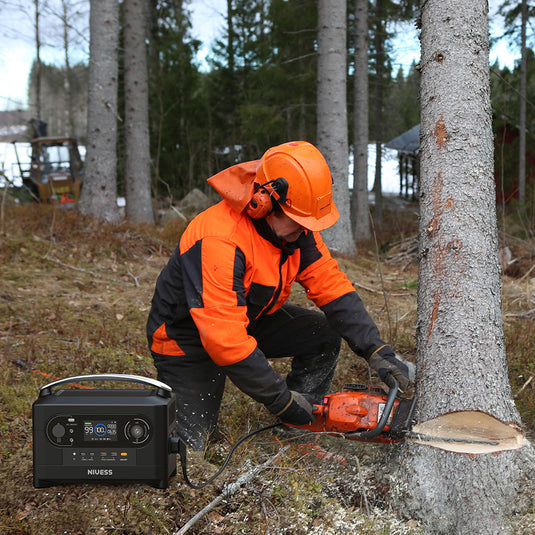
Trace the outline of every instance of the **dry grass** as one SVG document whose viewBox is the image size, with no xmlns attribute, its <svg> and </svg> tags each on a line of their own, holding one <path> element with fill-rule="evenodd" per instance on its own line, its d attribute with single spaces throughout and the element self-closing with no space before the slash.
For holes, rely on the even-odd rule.
<svg viewBox="0 0 535 535">
<path fill-rule="evenodd" d="M 233 481 L 250 466 L 263 462 L 278 451 L 283 443 L 292 446 L 274 466 L 242 490 L 227 499 L 187 533 L 198 534 L 323 534 L 345 533 L 380 534 L 421 534 L 417 521 L 400 521 L 389 508 L 383 463 L 394 446 L 352 443 L 328 436 L 294 443 L 266 432 L 243 445 L 221 478 L 201 492 L 186 487 L 180 474 L 172 479 L 168 490 L 158 490 L 142 485 L 68 485 L 46 489 L 32 488 L 31 429 L 31 407 L 40 387 L 56 378 L 88 373 L 127 373 L 155 377 L 155 373 L 146 347 L 145 323 L 156 278 L 176 244 L 181 229 L 99 224 L 72 211 L 55 211 L 41 206 L 6 208 L 0 240 L 0 360 L 2 372 L 0 427 L 0 534 L 81 534 L 118 533 L 130 535 L 175 533 L 194 514 L 221 493 L 224 483 Z M 372 246 L 355 260 L 339 259 L 343 268 L 360 288 L 360 295 L 387 338 L 409 359 L 415 354 L 416 290 L 417 269 L 415 259 L 407 255 L 402 262 L 378 264 Z M 532 317 L 506 316 L 530 311 L 534 289 L 530 280 L 517 275 L 504 278 L 504 302 L 512 387 L 527 427 L 535 422 L 534 381 L 526 382 L 534 373 Z M 263 409 L 229 385 L 222 406 L 219 437 L 210 450 L 210 460 L 218 464 L 235 441 L 244 434 L 273 421 Z M 384 258 L 393 242 L 401 243 L 416 234 L 415 221 L 392 212 L 387 223 L 388 237 L 377 228 Z M 345 382 L 368 382 L 366 365 L 344 348 L 333 388 L 338 388 Z M 207 478 L 212 467 L 196 467 L 192 475 L 198 479 Z M 29 371 L 13 364 L 17 359 L 36 371 Z M 305 303 L 304 293 L 297 290 L 293 299 Z M 532 526 L 529 515 L 517 521 Z M 288 364 L 278 363 L 281 373 Z"/>
</svg>

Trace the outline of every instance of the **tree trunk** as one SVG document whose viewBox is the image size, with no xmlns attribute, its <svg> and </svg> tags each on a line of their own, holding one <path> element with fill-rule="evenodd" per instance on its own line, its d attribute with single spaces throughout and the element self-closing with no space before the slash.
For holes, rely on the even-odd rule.
<svg viewBox="0 0 535 535">
<path fill-rule="evenodd" d="M 487 0 L 427 0 L 422 6 L 421 151 L 420 254 L 418 300 L 417 358 L 418 422 L 457 411 L 482 411 L 507 424 L 519 425 L 520 419 L 514 404 L 508 379 L 501 314 L 500 287 L 493 159 L 488 48 Z M 514 514 L 523 462 L 532 451 L 530 445 L 494 454 L 459 454 L 427 445 L 408 442 L 400 470 L 393 478 L 394 501 L 405 514 L 420 518 L 430 534 L 505 534 L 504 513 Z"/>
<path fill-rule="evenodd" d="M 229 85 L 231 89 L 230 97 L 231 123 L 230 152 L 230 161 L 235 164 L 236 160 L 236 155 L 235 151 L 236 147 L 237 129 L 236 109 L 237 105 L 235 98 L 237 90 L 236 83 L 235 49 L 234 44 L 235 35 L 233 18 L 234 14 L 233 4 L 233 0 L 227 0 L 227 14 L 226 18 L 227 22 L 227 54 Z"/>
<path fill-rule="evenodd" d="M 148 93 L 147 51 L 145 46 L 147 31 L 147 0 L 124 0 L 124 47 L 125 69 L 124 79 L 125 89 L 125 137 L 126 151 L 125 172 L 126 194 L 126 216 L 130 221 L 138 223 L 143 222 L 154 223 L 154 217 L 152 203 L 149 132 Z"/>
<path fill-rule="evenodd" d="M 375 18 L 376 22 L 374 36 L 376 60 L 375 64 L 376 68 L 376 75 L 374 97 L 374 134 L 376 146 L 375 171 L 374 185 L 373 188 L 375 201 L 374 218 L 376 222 L 382 222 L 383 216 L 382 177 L 382 158 L 383 124 L 384 89 L 385 69 L 384 64 L 385 60 L 384 47 L 385 29 L 385 25 L 383 21 L 383 0 L 376 0 L 375 7 Z"/>
<path fill-rule="evenodd" d="M 116 150 L 117 134 L 118 46 L 118 0 L 91 0 L 90 9 L 90 43 L 87 148 L 84 183 L 79 204 L 82 212 L 112 223 L 120 220 L 117 205 L 116 179 L 117 154 Z"/>
<path fill-rule="evenodd" d="M 519 160 L 518 177 L 519 193 L 518 198 L 520 206 L 525 203 L 526 183 L 526 100 L 527 94 L 526 90 L 527 86 L 527 58 L 526 35 L 526 29 L 528 17 L 528 9 L 527 0 L 522 0 L 521 5 L 521 53 L 520 76 L 520 95 L 519 130 Z"/>
<path fill-rule="evenodd" d="M 333 197 L 340 214 L 340 219 L 334 226 L 324 232 L 324 237 L 330 248 L 340 253 L 351 254 L 355 249 L 351 231 L 348 183 L 348 131 L 346 97 L 346 3 L 335 0 L 319 0 L 318 9 L 318 78 L 317 141 L 318 147 L 327 160 L 333 177 Z"/>
<path fill-rule="evenodd" d="M 354 85 L 354 174 L 352 198 L 352 218 L 355 243 L 364 242 L 371 239 L 371 233 L 368 206 L 368 132 L 369 124 L 368 101 L 368 0 L 356 0 L 355 5 L 355 62 Z"/>
<path fill-rule="evenodd" d="M 70 49 L 69 42 L 69 5 L 67 0 L 62 0 L 62 15 L 63 37 L 64 57 L 65 61 L 64 84 L 64 92 L 67 103 L 64 115 L 64 126 L 62 134 L 68 137 L 74 136 L 74 122 L 73 99 L 70 81 L 72 75 L 69 56 Z"/>
<path fill-rule="evenodd" d="M 36 118 L 41 121 L 42 109 L 41 103 L 42 67 L 40 53 L 41 45 L 39 17 L 40 19 L 40 11 L 39 0 L 34 0 L 34 7 L 35 11 L 34 16 L 35 43 L 36 47 L 35 74 L 35 83 L 36 91 L 35 96 Z"/>
</svg>

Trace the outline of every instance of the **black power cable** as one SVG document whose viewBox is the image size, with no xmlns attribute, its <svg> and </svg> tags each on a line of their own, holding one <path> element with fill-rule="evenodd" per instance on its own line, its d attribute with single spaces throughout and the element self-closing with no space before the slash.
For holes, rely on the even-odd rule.
<svg viewBox="0 0 535 535">
<path fill-rule="evenodd" d="M 198 484 L 192 483 L 187 474 L 187 452 L 186 443 L 178 437 L 172 437 L 170 440 L 171 448 L 171 452 L 179 454 L 182 471 L 185 482 L 193 489 L 199 490 L 205 487 L 214 481 L 226 468 L 236 449 L 246 440 L 257 434 L 282 425 L 282 423 L 278 422 L 258 429 L 247 434 L 242 437 L 233 445 L 220 469 L 205 482 Z"/>
</svg>

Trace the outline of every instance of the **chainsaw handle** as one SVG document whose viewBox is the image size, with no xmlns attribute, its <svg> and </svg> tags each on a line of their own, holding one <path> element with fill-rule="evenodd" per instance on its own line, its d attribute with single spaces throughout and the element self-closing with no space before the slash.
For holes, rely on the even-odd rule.
<svg viewBox="0 0 535 535">
<path fill-rule="evenodd" d="M 376 438 L 382 433 L 387 423 L 394 404 L 395 399 L 397 395 L 399 387 L 399 383 L 392 375 L 392 381 L 395 385 L 390 390 L 388 396 L 383 412 L 376 426 L 372 429 L 359 432 L 351 432 L 344 435 L 347 437 L 354 437 L 369 440 Z"/>
</svg>

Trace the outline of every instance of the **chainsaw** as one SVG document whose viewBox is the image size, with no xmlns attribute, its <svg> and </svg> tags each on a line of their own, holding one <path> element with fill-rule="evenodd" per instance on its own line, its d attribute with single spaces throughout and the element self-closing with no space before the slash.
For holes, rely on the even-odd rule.
<svg viewBox="0 0 535 535">
<path fill-rule="evenodd" d="M 384 443 L 396 443 L 405 438 L 429 444 L 434 442 L 439 443 L 441 448 L 445 449 L 444 444 L 452 443 L 456 448 L 463 445 L 494 448 L 500 445 L 499 439 L 479 434 L 482 427 L 489 427 L 485 422 L 474 422 L 472 433 L 467 433 L 466 424 L 454 426 L 449 430 L 458 431 L 460 435 L 445 433 L 447 425 L 443 426 L 441 434 L 429 434 L 421 430 L 415 431 L 413 415 L 417 400 L 416 395 L 411 399 L 402 398 L 398 400 L 399 383 L 392 377 L 393 386 L 386 395 L 382 388 L 360 384 L 345 384 L 341 390 L 324 396 L 321 404 L 313 405 L 312 420 L 309 424 L 299 425 L 277 422 L 253 431 L 242 437 L 233 446 L 219 471 L 202 484 L 196 486 L 188 479 L 186 465 L 186 445 L 180 440 L 179 450 L 183 474 L 187 484 L 195 489 L 200 489 L 212 482 L 223 472 L 236 448 L 247 439 L 257 434 L 279 426 L 291 427 L 309 431 L 313 433 L 321 433 L 357 441 Z M 478 411 L 460 411 L 455 414 L 477 414 L 478 421 L 483 418 Z M 461 451 L 450 447 L 448 451 Z M 499 451 L 495 449 L 488 451 Z"/>
<path fill-rule="evenodd" d="M 396 381 L 387 396 L 381 388 L 362 384 L 345 384 L 341 390 L 324 396 L 322 403 L 313 406 L 313 419 L 311 423 L 303 425 L 284 424 L 285 425 L 318 433 L 323 433 L 340 436 L 346 439 L 371 442 L 390 443 L 400 441 L 412 426 L 412 418 L 416 397 L 409 399 L 397 399 L 399 385 Z"/>
<path fill-rule="evenodd" d="M 386 396 L 381 388 L 359 384 L 346 384 L 341 391 L 324 396 L 322 403 L 313 406 L 312 423 L 301 425 L 295 425 L 282 422 L 274 423 L 251 432 L 241 438 L 234 444 L 220 469 L 202 484 L 195 484 L 190 481 L 187 472 L 186 447 L 184 442 L 177 438 L 175 451 L 179 453 L 183 476 L 187 484 L 194 489 L 201 489 L 216 479 L 225 469 L 236 448 L 247 439 L 257 434 L 282 425 L 310 431 L 312 433 L 325 433 L 353 440 L 372 442 L 392 443 L 400 441 L 408 431 L 412 422 L 412 414 L 416 399 L 397 399 L 399 383 L 393 378 L 394 386 Z"/>
<path fill-rule="evenodd" d="M 416 395 L 413 399 L 396 398 L 400 384 L 392 377 L 394 385 L 386 396 L 381 388 L 359 384 L 346 384 L 341 391 L 324 396 L 322 403 L 313 406 L 313 419 L 311 423 L 303 425 L 283 424 L 288 426 L 336 436 L 351 440 L 385 443 L 398 442 L 404 438 L 426 444 L 434 443 L 447 450 L 471 453 L 466 447 L 486 448 L 485 451 L 500 451 L 499 447 L 510 449 L 511 445 L 504 445 L 507 438 L 513 446 L 519 440 L 510 426 L 498 422 L 490 416 L 479 411 L 459 411 L 441 416 L 415 426 L 413 414 L 417 399 Z"/>
</svg>

